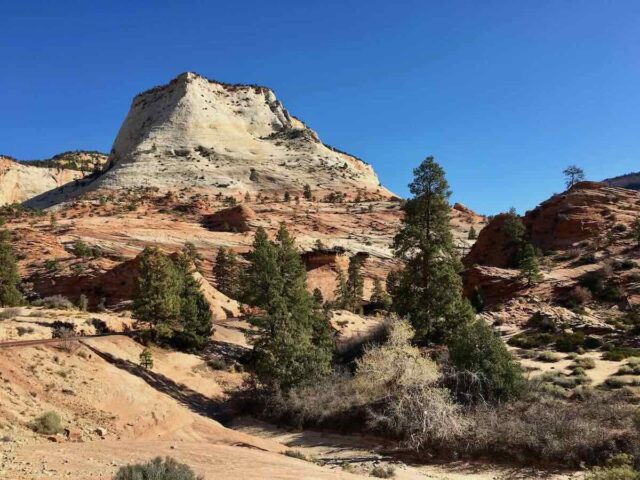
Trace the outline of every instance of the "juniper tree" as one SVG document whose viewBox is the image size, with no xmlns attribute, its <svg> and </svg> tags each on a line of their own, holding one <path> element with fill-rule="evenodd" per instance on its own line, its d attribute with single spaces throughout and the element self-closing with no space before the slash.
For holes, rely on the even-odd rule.
<svg viewBox="0 0 640 480">
<path fill-rule="evenodd" d="M 11 242 L 11 235 L 9 231 L 0 229 L 0 306 L 6 307 L 17 306 L 22 302 L 22 296 L 18 288 L 20 282 L 20 278 L 16 259 Z"/>
<path fill-rule="evenodd" d="M 269 389 L 286 391 L 295 386 L 311 383 L 329 371 L 332 352 L 332 343 L 328 324 L 315 305 L 313 298 L 306 290 L 306 270 L 293 241 L 283 223 L 272 243 L 262 228 L 257 231 L 253 250 L 249 256 L 250 265 L 244 277 L 246 292 L 244 298 L 251 304 L 263 309 L 265 313 L 250 320 L 256 328 L 252 340 L 254 347 L 254 372 L 260 385 Z"/>
<path fill-rule="evenodd" d="M 240 291 L 240 270 L 237 257 L 234 252 L 223 247 L 221 247 L 218 251 L 215 261 L 215 265 L 213 271 L 215 277 L 217 289 L 224 294 L 232 298 L 238 298 Z"/>
<path fill-rule="evenodd" d="M 309 184 L 305 184 L 303 188 L 303 195 L 306 200 L 311 200 L 312 198 L 312 193 L 311 188 Z"/>
<path fill-rule="evenodd" d="M 394 309 L 400 314 L 408 318 L 416 331 L 416 339 L 422 343 L 441 343 L 461 324 L 474 316 L 468 303 L 462 296 L 461 263 L 456 253 L 449 221 L 450 207 L 448 201 L 450 193 L 443 168 L 429 156 L 414 171 L 414 181 L 408 186 L 413 196 L 403 205 L 404 215 L 403 223 L 394 239 L 395 256 L 403 263 L 403 268 L 398 272 L 392 292 Z"/>
</svg>

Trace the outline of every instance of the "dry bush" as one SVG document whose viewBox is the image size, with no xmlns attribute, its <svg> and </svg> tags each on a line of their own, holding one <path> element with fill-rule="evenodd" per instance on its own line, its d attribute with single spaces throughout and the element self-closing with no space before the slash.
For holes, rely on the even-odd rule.
<svg viewBox="0 0 640 480">
<path fill-rule="evenodd" d="M 11 320 L 21 315 L 21 309 L 17 307 L 13 307 L 9 308 L 6 308 L 2 311 L 0 313 L 0 321 L 5 320 Z"/>
<path fill-rule="evenodd" d="M 576 306 L 581 306 L 590 303 L 592 300 L 592 295 L 590 291 L 586 288 L 582 286 L 577 286 L 569 291 L 567 295 L 567 301 Z"/>
<path fill-rule="evenodd" d="M 41 306 L 50 309 L 71 310 L 76 309 L 72 302 L 65 297 L 61 295 L 53 295 L 55 296 L 46 297 L 43 299 L 37 300 L 33 302 L 33 306 Z"/>
<path fill-rule="evenodd" d="M 476 456 L 489 455 L 523 463 L 535 460 L 578 467 L 583 462 L 590 464 L 601 464 L 612 455 L 620 453 L 629 453 L 637 458 L 640 453 L 640 435 L 634 423 L 636 408 L 620 395 L 599 393 L 590 396 L 583 401 L 575 402 L 546 398 L 537 398 L 502 405 L 496 408 L 481 407 L 468 414 L 472 422 L 464 443 L 457 446 L 458 453 L 468 452 Z"/>
</svg>

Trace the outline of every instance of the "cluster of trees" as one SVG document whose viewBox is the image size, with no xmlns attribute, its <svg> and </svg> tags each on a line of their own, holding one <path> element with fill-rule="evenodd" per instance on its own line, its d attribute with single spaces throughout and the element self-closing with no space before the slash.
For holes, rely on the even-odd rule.
<svg viewBox="0 0 640 480">
<path fill-rule="evenodd" d="M 146 247 L 140 257 L 140 273 L 137 281 L 133 307 L 134 317 L 147 326 L 154 341 L 171 344 L 183 350 L 194 351 L 203 349 L 213 331 L 210 306 L 193 274 L 198 257 L 195 246 L 188 244 L 176 258 L 170 257 L 154 247 Z"/>
<path fill-rule="evenodd" d="M 20 279 L 16 257 L 11 242 L 11 233 L 2 227 L 4 222 L 0 217 L 0 307 L 11 307 L 20 305 L 24 299 L 19 289 Z"/>
<path fill-rule="evenodd" d="M 362 257 L 356 255 L 350 258 L 346 278 L 341 268 L 337 267 L 337 285 L 334 293 L 335 299 L 333 303 L 333 308 L 347 310 L 356 313 L 362 313 L 362 300 L 364 288 L 364 280 L 361 271 L 363 261 Z"/>
<path fill-rule="evenodd" d="M 260 308 L 263 313 L 252 318 L 251 322 L 255 327 L 252 340 L 254 345 L 253 368 L 259 385 L 270 391 L 285 391 L 311 383 L 330 372 L 333 343 L 327 318 L 318 303 L 307 290 L 305 268 L 294 242 L 283 223 L 279 229 L 274 240 L 270 240 L 262 227 L 256 233 L 252 251 L 249 255 L 249 265 L 243 274 L 243 300 L 249 304 Z"/>
<path fill-rule="evenodd" d="M 517 214 L 513 207 L 507 213 L 501 229 L 507 238 L 507 246 L 512 252 L 509 259 L 510 267 L 520 269 L 522 278 L 525 279 L 529 286 L 536 284 L 541 280 L 542 276 L 540 270 L 538 258 L 542 255 L 531 243 L 528 238 L 526 228 L 521 218 Z"/>
</svg>

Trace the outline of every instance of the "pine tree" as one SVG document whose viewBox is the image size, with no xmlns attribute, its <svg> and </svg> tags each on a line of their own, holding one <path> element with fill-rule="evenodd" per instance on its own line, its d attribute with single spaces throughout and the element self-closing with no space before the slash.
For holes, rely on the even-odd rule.
<svg viewBox="0 0 640 480">
<path fill-rule="evenodd" d="M 468 233 L 468 239 L 471 240 L 476 240 L 477 238 L 477 233 L 474 227 L 472 225 Z"/>
<path fill-rule="evenodd" d="M 527 233 L 526 228 L 522 219 L 516 212 L 515 208 L 512 207 L 506 214 L 506 217 L 501 228 L 502 232 L 507 236 L 507 246 L 511 253 L 509 257 L 509 266 L 516 269 L 520 264 L 523 257 L 523 250 L 526 244 Z"/>
<path fill-rule="evenodd" d="M 538 261 L 534 247 L 528 243 L 523 249 L 523 253 L 520 265 L 521 276 L 527 281 L 527 285 L 531 286 L 539 282 L 542 278 L 539 267 Z"/>
<path fill-rule="evenodd" d="M 208 342 L 213 330 L 210 305 L 202 292 L 200 283 L 193 276 L 194 265 L 191 256 L 187 250 L 178 259 L 176 266 L 181 277 L 182 288 L 180 294 L 180 329 L 174 333 L 174 344 L 182 350 L 193 351 L 201 350 Z"/>
<path fill-rule="evenodd" d="M 140 354 L 139 357 L 140 366 L 146 370 L 150 370 L 153 369 L 153 361 L 152 354 L 149 348 L 144 348 Z"/>
<path fill-rule="evenodd" d="M 221 246 L 217 254 L 213 271 L 216 281 L 217 289 L 228 297 L 237 299 L 240 293 L 240 270 L 237 255 L 233 252 Z"/>
<path fill-rule="evenodd" d="M 249 257 L 250 264 L 244 279 L 246 290 L 245 298 L 265 311 L 264 315 L 251 319 L 256 328 L 252 341 L 254 345 L 254 371 L 260 384 L 268 389 L 287 391 L 295 386 L 309 384 L 328 372 L 332 353 L 332 342 L 328 323 L 316 306 L 313 298 L 306 290 L 306 271 L 293 239 L 282 223 L 274 242 L 269 241 L 264 230 L 259 229 L 254 240 L 254 248 Z"/>
<path fill-rule="evenodd" d="M 311 200 L 312 198 L 312 193 L 311 188 L 309 184 L 305 184 L 303 188 L 303 195 L 306 200 Z"/>
<path fill-rule="evenodd" d="M 640 217 L 633 222 L 631 232 L 632 237 L 635 242 L 640 245 Z"/>
<path fill-rule="evenodd" d="M 390 306 L 390 299 L 388 294 L 383 288 L 379 278 L 375 278 L 373 285 L 373 291 L 370 299 L 371 303 L 378 305 L 387 310 Z"/>
<path fill-rule="evenodd" d="M 346 279 L 343 271 L 340 266 L 336 266 L 336 287 L 334 291 L 334 296 L 333 307 L 336 309 L 347 309 L 349 302 L 349 292 Z"/>
<path fill-rule="evenodd" d="M 567 189 L 571 188 L 574 185 L 579 182 L 584 181 L 585 177 L 584 171 L 580 168 L 575 165 L 569 165 L 563 172 L 565 178 L 565 182 Z"/>
<path fill-rule="evenodd" d="M 416 339 L 421 342 L 442 342 L 461 324 L 473 317 L 471 308 L 462 296 L 461 263 L 456 253 L 449 221 L 450 208 L 448 201 L 450 193 L 443 169 L 429 156 L 414 171 L 414 179 L 409 188 L 414 197 L 406 201 L 403 208 L 405 215 L 401 228 L 394 240 L 395 255 L 402 261 L 404 268 L 398 272 L 392 292 L 394 309 L 411 321 L 416 331 Z"/>
<path fill-rule="evenodd" d="M 18 306 L 22 301 L 22 296 L 18 288 L 20 281 L 18 267 L 11 242 L 11 235 L 9 231 L 0 229 L 0 306 L 5 307 Z"/>
<path fill-rule="evenodd" d="M 356 313 L 362 313 L 362 301 L 364 285 L 364 281 L 361 273 L 362 259 L 357 256 L 352 256 L 350 259 L 347 274 L 347 297 L 346 304 L 349 311 Z"/>
<path fill-rule="evenodd" d="M 284 202 L 289 202 L 291 198 L 291 196 L 289 192 L 287 191 L 285 191 L 284 196 L 283 198 Z"/>
<path fill-rule="evenodd" d="M 154 247 L 146 247 L 140 258 L 140 272 L 137 282 L 133 305 L 134 317 L 141 321 L 147 322 L 151 325 L 157 340 L 171 338 L 176 330 L 181 329 L 179 320 L 181 308 L 180 295 L 182 291 L 182 281 L 181 276 L 173 261 Z"/>
</svg>

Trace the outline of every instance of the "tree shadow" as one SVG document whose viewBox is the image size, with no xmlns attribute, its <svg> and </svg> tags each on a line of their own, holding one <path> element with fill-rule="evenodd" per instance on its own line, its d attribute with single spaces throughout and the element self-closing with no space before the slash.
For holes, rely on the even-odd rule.
<svg viewBox="0 0 640 480">
<path fill-rule="evenodd" d="M 235 411 L 229 402 L 212 399 L 190 388 L 183 384 L 175 382 L 162 374 L 145 369 L 138 365 L 130 361 L 119 358 L 109 353 L 104 352 L 84 342 L 80 342 L 86 347 L 98 356 L 110 364 L 142 379 L 150 386 L 156 390 L 169 396 L 198 415 L 213 419 L 223 424 L 227 423 L 235 416 Z"/>
</svg>

